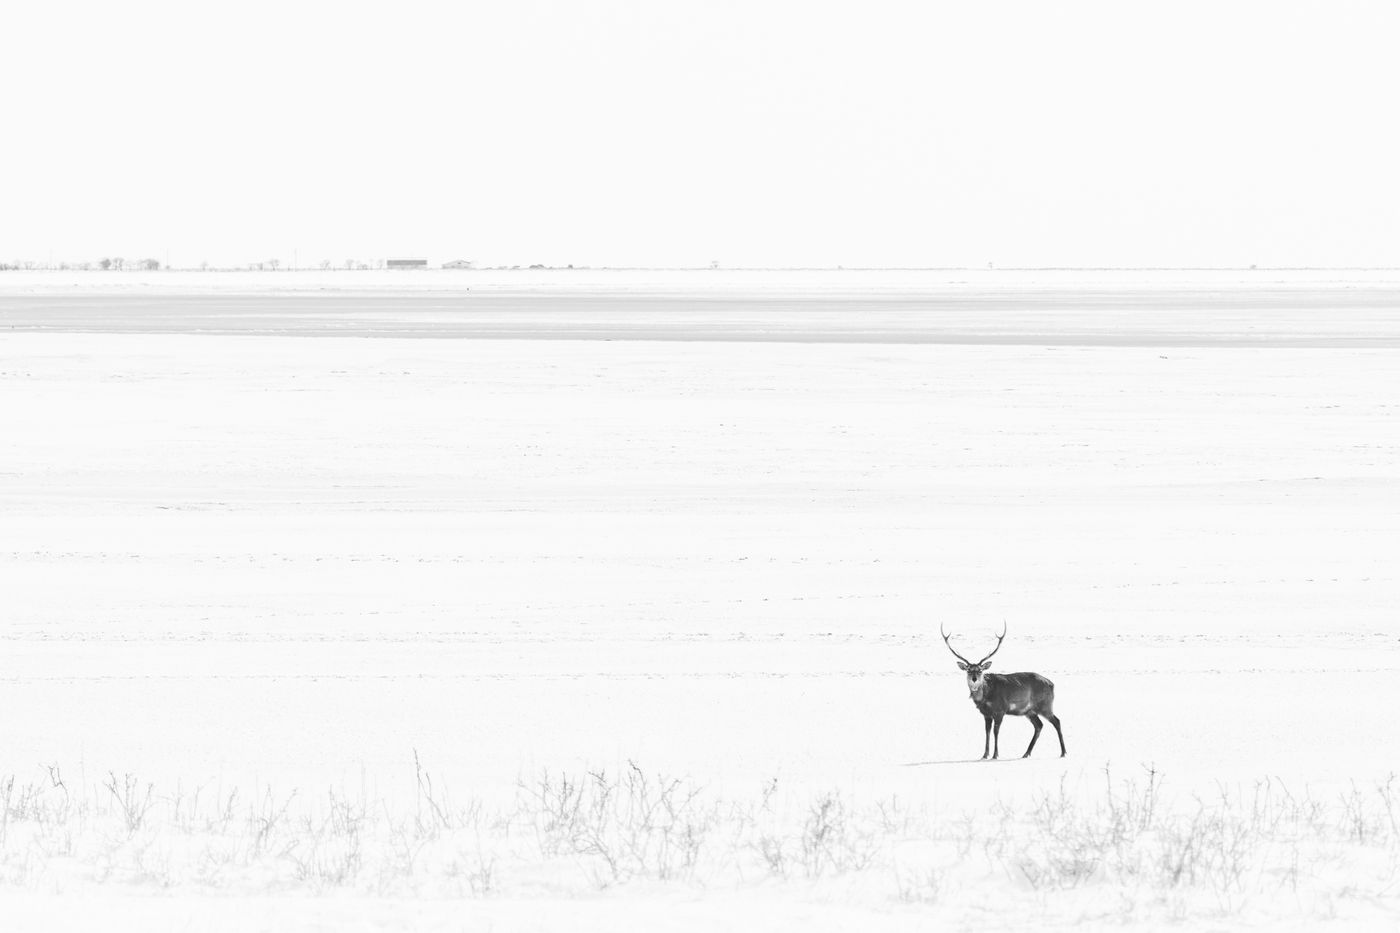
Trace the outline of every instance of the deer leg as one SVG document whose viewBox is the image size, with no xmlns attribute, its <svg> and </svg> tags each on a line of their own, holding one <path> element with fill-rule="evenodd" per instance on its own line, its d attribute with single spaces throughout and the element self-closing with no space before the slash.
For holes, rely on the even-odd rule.
<svg viewBox="0 0 1400 933">
<path fill-rule="evenodd" d="M 1034 731 L 1027 749 L 1022 757 L 1029 757 L 1037 741 L 1043 726 L 1041 719 L 1036 714 L 1028 714 L 1028 718 L 1033 726 Z"/>
<path fill-rule="evenodd" d="M 984 716 L 985 730 L 984 753 L 981 759 L 985 760 L 989 757 L 990 749 L 992 724 L 993 720 L 991 716 Z"/>
<path fill-rule="evenodd" d="M 999 756 L 999 732 L 1003 719 L 1003 715 L 997 715 L 993 721 L 993 752 L 992 757 L 995 761 Z"/>
<path fill-rule="evenodd" d="M 1061 749 L 1061 757 L 1067 756 L 1063 734 L 1061 728 L 1060 721 L 1056 715 L 1052 713 L 1045 713 L 1047 717 L 1056 730 Z"/>
</svg>

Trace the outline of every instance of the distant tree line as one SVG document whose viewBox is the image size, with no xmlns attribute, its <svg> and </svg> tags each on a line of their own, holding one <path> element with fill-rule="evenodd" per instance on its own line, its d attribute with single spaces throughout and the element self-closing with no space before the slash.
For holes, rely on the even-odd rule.
<svg viewBox="0 0 1400 933">
<path fill-rule="evenodd" d="M 122 271 L 127 268 L 132 268 L 144 271 L 153 271 L 161 269 L 161 265 L 157 260 L 148 258 L 139 260 L 129 261 L 121 257 L 114 257 L 110 258 L 104 257 L 98 261 L 97 266 L 100 270 Z"/>
<path fill-rule="evenodd" d="M 89 271 L 95 269 L 106 271 L 122 271 L 126 269 L 133 269 L 143 271 L 155 271 L 161 269 L 161 264 L 158 260 L 151 258 L 136 260 L 127 260 L 121 257 L 104 257 L 94 262 L 74 262 L 46 263 L 24 260 L 17 260 L 10 262 L 0 262 L 0 271 L 63 270 Z"/>
<path fill-rule="evenodd" d="M 119 256 L 101 258 L 95 261 L 67 262 L 43 262 L 28 260 L 0 261 L 0 271 L 58 270 L 93 271 L 156 271 L 166 267 L 155 258 L 129 259 Z M 326 258 L 300 267 L 305 269 L 318 268 L 324 271 L 342 268 L 350 271 L 382 270 L 386 268 L 385 259 L 363 260 L 348 258 L 339 263 Z M 238 265 L 213 266 L 207 261 L 186 268 L 208 271 L 212 268 L 222 271 L 278 271 L 284 268 L 299 268 L 295 265 L 285 265 L 282 259 L 272 258 Z M 574 269 L 573 263 L 563 266 L 535 263 L 527 265 L 505 265 L 485 267 L 500 270 L 519 270 L 523 268 L 533 270 Z M 474 263 L 458 261 L 444 265 L 443 268 L 476 268 Z M 717 262 L 711 268 L 718 268 Z"/>
</svg>

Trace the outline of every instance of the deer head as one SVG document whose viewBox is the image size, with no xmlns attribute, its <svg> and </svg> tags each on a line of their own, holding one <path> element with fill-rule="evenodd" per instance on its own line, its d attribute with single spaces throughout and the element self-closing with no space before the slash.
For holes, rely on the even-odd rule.
<svg viewBox="0 0 1400 933">
<path fill-rule="evenodd" d="M 991 652 L 977 662 L 971 662 L 956 652 L 952 647 L 950 641 L 950 633 L 946 633 L 941 623 L 940 632 L 948 648 L 958 660 L 957 665 L 960 669 L 966 672 L 970 689 L 974 694 L 979 690 L 982 677 L 984 672 L 991 668 L 990 659 L 999 649 L 1006 634 L 1006 627 L 1004 622 L 1002 632 L 997 638 L 997 643 Z"/>
</svg>

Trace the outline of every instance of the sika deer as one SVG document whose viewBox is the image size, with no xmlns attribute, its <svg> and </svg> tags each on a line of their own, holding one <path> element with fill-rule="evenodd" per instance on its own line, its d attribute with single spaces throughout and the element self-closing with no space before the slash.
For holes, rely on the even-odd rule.
<svg viewBox="0 0 1400 933">
<path fill-rule="evenodd" d="M 1042 730 L 1041 715 L 1049 720 L 1056 730 L 1061 749 L 1061 757 L 1067 755 L 1059 718 L 1053 713 L 1054 683 L 1037 673 L 986 674 L 990 666 L 989 660 L 999 649 L 1006 634 L 1005 624 L 992 652 L 976 663 L 970 662 L 951 648 L 950 634 L 940 630 L 946 645 L 958 660 L 958 667 L 966 672 L 971 699 L 984 717 L 986 733 L 983 758 L 999 758 L 999 731 L 1005 715 L 1026 716 L 1034 728 L 1030 743 L 1022 757 L 1029 757 Z"/>
</svg>

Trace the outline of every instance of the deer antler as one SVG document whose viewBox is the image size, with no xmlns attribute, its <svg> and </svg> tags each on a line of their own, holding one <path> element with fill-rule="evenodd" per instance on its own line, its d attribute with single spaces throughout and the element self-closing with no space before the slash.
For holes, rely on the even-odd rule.
<svg viewBox="0 0 1400 933">
<path fill-rule="evenodd" d="M 978 662 L 978 665 L 984 664 L 987 661 L 998 651 L 1007 631 L 1005 620 L 1003 623 L 1003 631 L 998 637 L 997 644 L 991 653 Z"/>
<path fill-rule="evenodd" d="M 940 622 L 940 632 L 948 648 L 957 658 L 965 663 L 970 665 L 972 663 L 952 649 L 949 639 L 951 634 L 945 632 L 943 624 Z"/>
</svg>

